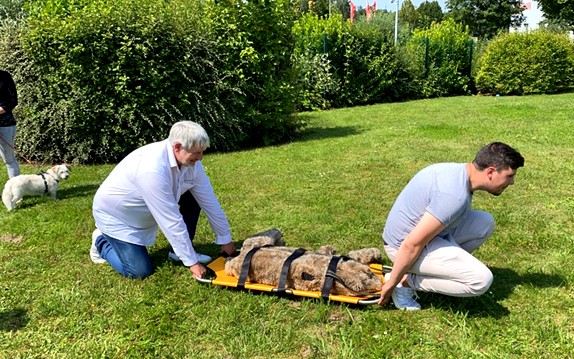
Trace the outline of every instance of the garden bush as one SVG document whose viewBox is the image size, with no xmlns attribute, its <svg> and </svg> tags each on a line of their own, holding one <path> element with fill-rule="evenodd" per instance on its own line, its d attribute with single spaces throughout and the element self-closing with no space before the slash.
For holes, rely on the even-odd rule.
<svg viewBox="0 0 574 359">
<path fill-rule="evenodd" d="M 519 95 L 543 93 L 554 93 L 574 86 L 574 43 L 565 35 L 540 30 L 527 33 L 514 33 L 502 34 L 489 43 L 480 62 L 480 67 L 476 79 L 477 89 L 482 93 L 489 93 L 505 95 Z"/>
<path fill-rule="evenodd" d="M 28 19 L 21 27 L 21 38 L 3 32 L 0 37 L 22 51 L 18 57 L 8 56 L 0 61 L 15 60 L 13 68 L 21 96 L 19 109 L 17 145 L 21 155 L 33 160 L 52 162 L 92 163 L 116 161 L 138 146 L 165 138 L 171 125 L 178 120 L 189 119 L 201 123 L 210 134 L 213 150 L 226 150 L 278 142 L 290 137 L 301 123 L 294 115 L 292 76 L 293 72 L 290 60 L 292 19 L 287 15 L 290 9 L 288 1 L 263 2 L 175 0 L 167 2 L 160 0 L 39 0 L 30 3 Z"/>
<path fill-rule="evenodd" d="M 405 50 L 405 57 L 409 59 L 409 72 L 416 76 L 416 81 L 420 84 L 423 97 L 433 97 L 469 94 L 473 88 L 471 72 L 472 55 L 471 51 L 472 41 L 467 29 L 450 18 L 439 23 L 433 23 L 429 29 L 415 29 L 413 35 L 407 42 Z"/>
<path fill-rule="evenodd" d="M 209 7 L 205 14 L 210 27 L 215 28 L 214 37 L 217 42 L 219 55 L 223 57 L 225 63 L 221 65 L 227 72 L 234 75 L 227 80 L 232 84 L 238 84 L 240 92 L 230 99 L 224 99 L 239 119 L 243 137 L 240 143 L 241 147 L 247 147 L 279 143 L 292 138 L 302 126 L 301 119 L 295 115 L 295 71 L 291 58 L 293 47 L 292 29 L 294 21 L 294 14 L 290 0 L 260 1 L 226 0 L 217 0 L 215 6 Z"/>
<path fill-rule="evenodd" d="M 400 61 L 393 43 L 392 31 L 375 20 L 368 21 L 344 22 L 340 14 L 333 15 L 329 18 L 323 19 L 309 12 L 297 21 L 293 29 L 295 45 L 293 59 L 299 71 L 298 83 L 301 88 L 298 104 L 300 109 L 306 110 L 315 108 L 344 107 L 392 101 L 405 99 L 411 96 L 411 80 Z"/>
</svg>

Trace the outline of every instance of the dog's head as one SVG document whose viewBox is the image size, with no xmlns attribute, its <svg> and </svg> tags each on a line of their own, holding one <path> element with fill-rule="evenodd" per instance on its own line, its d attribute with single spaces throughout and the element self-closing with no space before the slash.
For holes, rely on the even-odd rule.
<svg viewBox="0 0 574 359">
<path fill-rule="evenodd" d="M 70 170 L 67 165 L 63 164 L 61 165 L 56 165 L 50 168 L 50 170 L 53 174 L 52 175 L 58 180 L 64 180 L 68 179 Z"/>
</svg>

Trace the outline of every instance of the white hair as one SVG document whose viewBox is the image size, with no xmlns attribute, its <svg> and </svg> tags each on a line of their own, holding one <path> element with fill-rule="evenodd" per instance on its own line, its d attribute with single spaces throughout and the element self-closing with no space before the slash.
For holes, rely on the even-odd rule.
<svg viewBox="0 0 574 359">
<path fill-rule="evenodd" d="M 181 121 L 174 124 L 171 128 L 168 140 L 173 147 L 177 142 L 181 143 L 183 148 L 186 150 L 190 150 L 195 147 L 199 147 L 204 151 L 209 145 L 209 138 L 206 132 L 202 126 L 192 121 Z"/>
</svg>

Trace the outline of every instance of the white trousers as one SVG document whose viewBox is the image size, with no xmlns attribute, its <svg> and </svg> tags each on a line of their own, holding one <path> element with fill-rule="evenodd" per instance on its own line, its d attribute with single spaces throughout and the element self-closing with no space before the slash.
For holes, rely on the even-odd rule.
<svg viewBox="0 0 574 359">
<path fill-rule="evenodd" d="M 410 287 L 418 291 L 431 292 L 458 297 L 469 297 L 481 295 L 486 292 L 492 283 L 493 279 L 492 273 L 484 264 L 470 254 L 486 241 L 493 232 L 495 225 L 493 217 L 487 212 L 472 210 L 467 216 L 447 238 L 436 237 L 429 242 L 422 251 L 419 257 L 408 271 L 407 280 Z M 398 249 L 388 245 L 383 246 L 389 258 L 394 262 Z"/>
</svg>

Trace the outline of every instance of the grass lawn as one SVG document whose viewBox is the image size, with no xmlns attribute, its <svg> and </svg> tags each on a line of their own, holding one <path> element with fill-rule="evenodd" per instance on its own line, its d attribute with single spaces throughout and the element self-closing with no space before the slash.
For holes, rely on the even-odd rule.
<svg viewBox="0 0 574 359">
<path fill-rule="evenodd" d="M 308 123 L 300 139 L 289 144 L 232 153 L 207 154 L 203 162 L 231 223 L 233 236 L 238 243 L 247 236 L 272 227 L 281 228 L 288 244 L 314 249 L 324 244 L 334 244 L 341 252 L 371 246 L 382 248 L 381 233 L 388 211 L 403 186 L 420 169 L 434 162 L 470 162 L 482 144 L 503 140 L 520 151 L 526 159 L 525 167 L 519 170 L 515 184 L 498 197 L 476 193 L 473 208 L 490 211 L 498 223 L 493 237 L 474 254 L 494 271 L 495 280 L 487 295 L 463 299 L 420 293 L 421 312 L 401 312 L 390 306 L 351 306 L 306 299 L 291 299 L 233 290 L 197 283 L 186 268 L 166 261 L 169 245 L 162 235 L 150 250 L 157 272 L 146 280 L 126 280 L 106 265 L 93 265 L 89 259 L 90 236 L 94 226 L 90 206 L 96 189 L 114 166 L 74 166 L 69 180 L 60 184 L 59 201 L 36 197 L 26 198 L 18 209 L 10 213 L 0 208 L 0 358 L 448 358 L 564 358 L 574 356 L 574 269 L 574 201 L 572 186 L 574 175 L 574 93 L 551 96 L 443 98 L 301 114 Z M 195 243 L 197 250 L 214 255 L 219 252 L 206 219 L 201 218 Z M 23 173 L 37 173 L 39 168 L 22 165 Z M 7 181 L 6 170 L 0 168 L 0 183 Z"/>
</svg>

